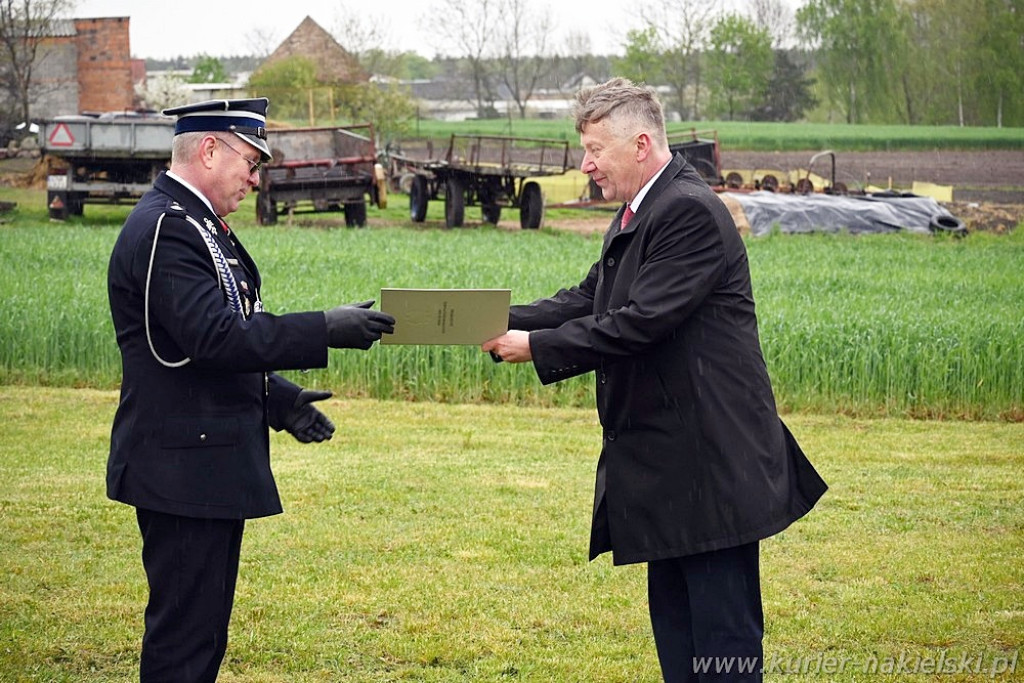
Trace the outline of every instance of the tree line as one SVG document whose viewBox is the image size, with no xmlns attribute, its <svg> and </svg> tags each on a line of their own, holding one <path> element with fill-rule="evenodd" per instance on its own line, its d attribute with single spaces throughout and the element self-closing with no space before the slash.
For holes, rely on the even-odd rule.
<svg viewBox="0 0 1024 683">
<path fill-rule="evenodd" d="M 423 8 L 424 35 L 445 47 L 432 57 L 381 48 L 382 20 L 365 13 L 349 13 L 332 34 L 375 77 L 372 87 L 317 82 L 309 65 L 298 63 L 256 72 L 253 85 L 274 94 L 278 112 L 318 107 L 358 118 L 381 115 L 380 127 L 396 129 L 416 113 L 408 82 L 428 80 L 443 83 L 453 98 L 472 100 L 479 117 L 498 116 L 499 102 L 522 118 L 529 114 L 531 102 L 551 93 L 572 94 L 585 77 L 598 81 L 620 75 L 661 88 L 668 116 L 682 120 L 820 121 L 859 124 L 899 124 L 1024 127 L 1024 12 L 1019 0 L 795 0 L 739 0 L 731 6 L 699 0 L 641 0 L 617 55 L 595 55 L 588 35 L 571 31 L 556 40 L 556 28 L 542 0 L 431 0 Z M 33 60 L 48 24 L 74 5 L 73 0 L 0 0 L 0 87 L 5 121 L 24 116 L 30 105 Z M 176 59 L 174 65 L 190 64 L 196 81 L 222 77 L 224 73 L 259 65 L 263 53 L 249 57 Z M 273 45 L 261 35 L 260 45 Z"/>
</svg>

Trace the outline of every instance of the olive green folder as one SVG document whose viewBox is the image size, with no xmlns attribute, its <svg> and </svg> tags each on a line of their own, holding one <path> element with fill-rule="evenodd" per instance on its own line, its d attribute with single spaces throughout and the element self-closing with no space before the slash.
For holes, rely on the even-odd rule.
<svg viewBox="0 0 1024 683">
<path fill-rule="evenodd" d="M 384 334 L 380 344 L 435 345 L 480 344 L 507 331 L 511 291 L 507 289 L 416 289 L 382 288 L 380 299 L 380 310 L 393 316 L 396 320 L 393 334 Z"/>
</svg>

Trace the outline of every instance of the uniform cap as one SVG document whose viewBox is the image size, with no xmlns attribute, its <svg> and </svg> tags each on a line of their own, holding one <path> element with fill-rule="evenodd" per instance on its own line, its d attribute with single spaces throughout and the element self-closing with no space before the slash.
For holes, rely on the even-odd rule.
<svg viewBox="0 0 1024 683">
<path fill-rule="evenodd" d="M 264 161 L 269 160 L 272 156 L 266 140 L 266 116 L 269 100 L 265 98 L 211 100 L 162 110 L 164 115 L 179 117 L 175 126 L 175 135 L 186 132 L 206 132 L 219 131 L 232 132 L 260 151 Z"/>
</svg>

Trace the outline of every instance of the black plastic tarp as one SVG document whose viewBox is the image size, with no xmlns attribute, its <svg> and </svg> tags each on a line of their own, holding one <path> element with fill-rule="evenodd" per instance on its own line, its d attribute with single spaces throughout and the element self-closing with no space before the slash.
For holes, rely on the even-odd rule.
<svg viewBox="0 0 1024 683">
<path fill-rule="evenodd" d="M 818 194 L 781 194 L 760 191 L 748 193 L 725 193 L 741 205 L 753 236 L 766 235 L 776 228 L 785 233 L 829 232 L 872 233 L 897 232 L 903 231 L 919 233 L 935 232 L 936 228 L 957 230 L 962 227 L 951 213 L 930 197 L 882 194 L 845 196 Z"/>
</svg>

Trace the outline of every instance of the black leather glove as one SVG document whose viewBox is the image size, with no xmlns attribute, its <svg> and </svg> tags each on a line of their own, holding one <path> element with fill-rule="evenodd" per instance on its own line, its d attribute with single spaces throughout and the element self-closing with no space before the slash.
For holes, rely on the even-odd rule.
<svg viewBox="0 0 1024 683">
<path fill-rule="evenodd" d="M 327 324 L 328 346 L 332 348 L 354 348 L 366 350 L 385 333 L 394 333 L 395 317 L 382 312 L 371 310 L 374 300 L 368 300 L 360 303 L 341 306 L 324 312 Z"/>
<path fill-rule="evenodd" d="M 302 389 L 296 399 L 293 406 L 283 417 L 283 427 L 301 443 L 320 442 L 331 439 L 336 427 L 329 418 L 311 404 L 316 401 L 324 400 L 333 395 L 331 391 L 317 391 Z"/>
</svg>

